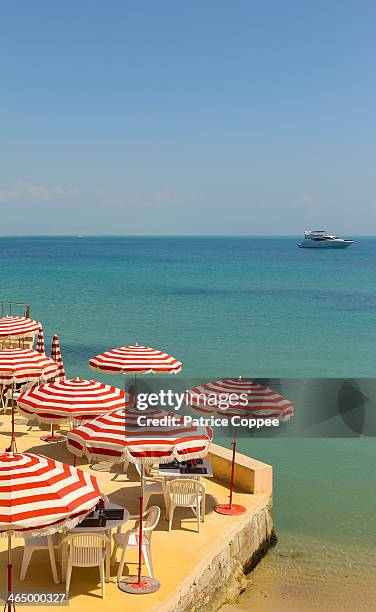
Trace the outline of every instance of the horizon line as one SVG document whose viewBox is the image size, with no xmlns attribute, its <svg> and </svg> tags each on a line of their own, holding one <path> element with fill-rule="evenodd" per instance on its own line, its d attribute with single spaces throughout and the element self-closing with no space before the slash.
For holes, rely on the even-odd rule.
<svg viewBox="0 0 376 612">
<path fill-rule="evenodd" d="M 0 234 L 0 239 L 7 238 L 84 238 L 97 237 L 130 238 L 144 237 L 147 238 L 217 238 L 243 238 L 282 237 L 291 238 L 301 237 L 302 234 L 293 233 L 283 234 L 279 233 L 241 234 L 174 234 L 150 234 L 146 233 L 122 234 L 108 233 L 104 234 L 96 233 L 83 234 L 77 233 L 61 233 L 57 234 Z M 351 233 L 352 236 L 365 237 L 376 237 L 376 234 L 358 233 Z"/>
</svg>

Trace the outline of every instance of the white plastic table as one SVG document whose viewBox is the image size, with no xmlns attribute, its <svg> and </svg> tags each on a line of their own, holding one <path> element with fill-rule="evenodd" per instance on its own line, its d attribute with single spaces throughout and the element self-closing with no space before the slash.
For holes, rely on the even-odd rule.
<svg viewBox="0 0 376 612">
<path fill-rule="evenodd" d="M 113 520 L 107 518 L 105 527 L 80 527 L 80 523 L 74 528 L 65 532 L 65 534 L 90 533 L 104 533 L 108 536 L 110 540 L 106 547 L 106 582 L 109 582 L 110 578 L 110 562 L 111 554 L 112 532 L 115 529 L 119 528 L 129 520 L 130 515 L 129 511 L 122 506 L 112 503 L 105 503 L 105 509 L 116 509 L 124 511 L 123 519 Z M 62 582 L 65 582 L 66 578 L 67 552 L 67 545 L 63 545 L 62 552 Z M 90 518 L 98 518 L 100 512 L 96 511 Z"/>
</svg>

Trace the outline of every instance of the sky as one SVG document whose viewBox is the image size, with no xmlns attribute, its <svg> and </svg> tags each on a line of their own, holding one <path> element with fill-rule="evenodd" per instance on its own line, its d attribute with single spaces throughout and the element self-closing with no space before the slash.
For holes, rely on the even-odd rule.
<svg viewBox="0 0 376 612">
<path fill-rule="evenodd" d="M 347 234 L 376 234 L 376 44 L 375 40 L 376 3 L 365 1 L 226 0 L 154 1 L 133 0 L 86 1 L 6 0 L 0 5 L 0 234 L 301 234 L 306 227 Z"/>
</svg>

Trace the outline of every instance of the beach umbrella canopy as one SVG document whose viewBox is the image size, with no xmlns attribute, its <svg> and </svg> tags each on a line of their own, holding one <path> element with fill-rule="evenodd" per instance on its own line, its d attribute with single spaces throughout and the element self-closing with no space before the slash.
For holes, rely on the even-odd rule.
<svg viewBox="0 0 376 612">
<path fill-rule="evenodd" d="M 239 377 L 239 378 L 215 380 L 186 391 L 185 398 L 186 404 L 195 412 L 203 416 L 218 414 L 230 418 L 236 416 L 248 419 L 254 418 L 275 419 L 282 421 L 290 419 L 294 412 L 294 403 L 289 400 L 267 386 Z M 236 428 L 234 428 L 234 436 L 232 444 L 232 456 L 229 499 L 229 504 L 218 504 L 215 509 L 218 513 L 232 515 L 242 514 L 246 511 L 246 507 L 232 503 L 235 468 L 236 446 Z"/>
<path fill-rule="evenodd" d="M 0 337 L 14 336 L 23 335 L 34 332 L 39 331 L 42 327 L 40 322 L 31 319 L 26 317 L 16 316 L 7 316 L 0 318 Z"/>
<path fill-rule="evenodd" d="M 40 329 L 38 333 L 38 335 L 36 349 L 39 353 L 44 354 L 45 354 L 45 350 L 44 335 L 43 329 Z"/>
<path fill-rule="evenodd" d="M 145 346 L 136 345 L 125 346 L 107 351 L 89 360 L 89 364 L 91 368 L 107 373 L 142 374 L 175 374 L 181 371 L 182 363 L 170 355 L 162 351 Z"/>
<path fill-rule="evenodd" d="M 101 495 L 96 479 L 89 474 L 79 469 L 44 456 L 30 453 L 16 453 L 6 452 L 0 454 L 0 534 L 5 532 L 11 535 L 36 535 L 41 533 L 50 534 L 62 529 L 74 527 L 95 506 Z"/>
<path fill-rule="evenodd" d="M 5 385 L 10 385 L 14 394 L 15 385 L 19 383 L 24 383 L 30 381 L 47 380 L 55 376 L 58 368 L 56 362 L 45 355 L 42 355 L 37 351 L 30 349 L 23 349 L 21 348 L 9 349 L 0 350 L 0 384 Z M 12 420 L 11 449 L 14 450 L 16 445 L 14 427 L 14 404 L 12 395 Z"/>
<path fill-rule="evenodd" d="M 56 375 L 56 379 L 66 378 L 65 377 L 65 371 L 62 358 L 59 341 L 58 335 L 54 334 L 52 344 L 51 355 L 52 359 L 58 364 L 58 370 Z"/>
<path fill-rule="evenodd" d="M 85 455 L 92 461 L 130 462 L 143 464 L 160 463 L 167 463 L 174 460 L 183 461 L 203 457 L 208 453 L 212 437 L 212 431 L 209 427 L 191 426 L 185 426 L 182 419 L 178 419 L 174 414 L 155 408 L 143 413 L 136 409 L 124 410 L 116 410 L 97 418 L 74 429 L 67 434 L 67 447 L 74 454 L 81 457 Z M 153 419 L 154 424 L 146 426 L 138 426 L 138 419 L 141 415 Z M 177 422 L 171 425 L 163 423 L 155 425 L 155 421 L 174 416 Z"/>
<path fill-rule="evenodd" d="M 38 351 L 31 349 L 16 348 L 10 349 L 8 348 L 0 351 L 0 384 L 8 385 L 27 382 L 33 380 L 48 380 L 56 375 L 58 368 L 56 362 L 45 355 L 41 355 Z"/>
<path fill-rule="evenodd" d="M 64 528 L 71 529 L 87 515 L 96 505 L 101 495 L 96 479 L 90 475 L 81 470 L 46 457 L 29 453 L 8 453 L 0 453 L 0 535 L 8 535 L 8 597 L 12 590 L 12 576 L 11 539 L 13 535 L 29 536 L 50 535 Z M 8 612 L 13 607 L 8 602 Z"/>
<path fill-rule="evenodd" d="M 123 408 L 130 402 L 129 395 L 119 388 L 95 381 L 76 378 L 71 380 L 64 379 L 37 386 L 22 393 L 18 400 L 18 408 L 21 415 L 30 420 L 34 419 L 42 423 L 57 424 L 67 421 L 83 420 L 90 420 L 107 412 Z"/>
<path fill-rule="evenodd" d="M 234 416 L 276 418 L 282 421 L 288 420 L 294 414 L 294 403 L 289 400 L 267 386 L 241 378 L 215 380 L 196 387 L 186 392 L 186 403 L 196 412 L 202 415 L 221 414 L 229 417 Z"/>
</svg>

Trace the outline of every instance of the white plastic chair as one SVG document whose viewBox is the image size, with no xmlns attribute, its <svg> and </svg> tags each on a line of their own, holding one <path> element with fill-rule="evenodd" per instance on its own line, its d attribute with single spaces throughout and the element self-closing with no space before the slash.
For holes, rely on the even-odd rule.
<svg viewBox="0 0 376 612">
<path fill-rule="evenodd" d="M 152 506 L 143 514 L 142 541 L 142 554 L 150 577 L 154 577 L 151 549 L 151 542 L 152 534 L 160 519 L 160 508 L 156 506 Z M 119 532 L 113 535 L 114 543 L 114 547 L 111 559 L 112 566 L 114 565 L 118 548 L 123 550 L 117 575 L 117 581 L 121 579 L 125 562 L 126 553 L 129 548 L 137 549 L 139 545 L 139 520 L 133 529 L 129 530 L 125 533 Z"/>
<path fill-rule="evenodd" d="M 177 478 L 167 482 L 166 487 L 166 494 L 167 514 L 169 522 L 169 532 L 171 530 L 174 512 L 176 507 L 182 507 L 191 508 L 197 518 L 198 528 L 199 532 L 201 519 L 204 523 L 205 511 L 205 488 L 204 484 L 194 479 L 189 479 Z"/>
<path fill-rule="evenodd" d="M 12 408 L 12 388 L 8 385 L 5 389 L 5 391 L 3 387 L 2 400 L 2 404 L 5 412 L 8 408 Z"/>
<path fill-rule="evenodd" d="M 157 495 L 162 494 L 165 498 L 165 482 L 164 478 L 153 477 L 148 474 L 147 468 L 144 468 L 144 475 L 142 479 L 143 483 L 143 503 L 145 510 L 148 506 L 148 504 L 152 495 Z M 141 466 L 135 462 L 135 466 L 141 481 Z"/>
<path fill-rule="evenodd" d="M 27 383 L 26 383 L 20 387 L 19 391 L 14 391 L 13 396 L 14 401 L 16 402 L 16 407 L 18 411 L 18 400 L 20 396 L 23 392 L 27 391 L 35 386 L 35 381 L 31 381 Z M 38 426 L 38 422 L 36 418 L 31 415 L 29 419 L 27 419 L 27 424 L 29 427 L 29 432 L 32 428 L 33 427 Z M 11 404 L 11 400 L 10 398 L 10 402 Z"/>
<path fill-rule="evenodd" d="M 23 392 L 31 388 L 35 385 L 35 380 L 30 382 L 26 383 L 20 387 L 19 391 L 12 390 L 12 387 L 3 385 L 0 392 L 1 398 L 1 405 L 3 410 L 6 411 L 7 408 L 12 408 L 12 397 L 15 404 L 16 409 L 17 407 L 17 402 L 22 392 Z"/>
<path fill-rule="evenodd" d="M 24 537 L 24 549 L 22 562 L 20 575 L 20 579 L 22 582 L 25 578 L 30 561 L 32 556 L 35 551 L 40 550 L 48 551 L 50 559 L 52 573 L 53 579 L 56 584 L 60 582 L 57 573 L 56 562 L 54 550 L 60 548 L 61 544 L 61 538 L 59 534 L 55 534 L 50 537 L 45 536 L 31 537 Z"/>
<path fill-rule="evenodd" d="M 36 384 L 35 381 L 31 381 L 24 384 L 20 387 L 18 391 L 15 391 L 13 395 L 13 399 L 17 402 L 21 394 L 26 391 L 32 388 Z"/>
<path fill-rule="evenodd" d="M 4 385 L 0 385 L 0 406 L 3 412 L 7 411 L 6 410 L 5 395 L 6 395 L 5 391 L 5 387 Z"/>
<path fill-rule="evenodd" d="M 111 541 L 107 535 L 99 533 L 92 533 L 86 534 L 78 533 L 68 535 L 64 538 L 62 543 L 67 545 L 68 551 L 66 582 L 66 593 L 69 593 L 72 571 L 72 567 L 99 567 L 102 592 L 102 598 L 105 598 L 105 568 L 106 546 Z"/>
<path fill-rule="evenodd" d="M 17 403 L 19 398 L 21 394 L 35 386 L 35 380 L 33 380 L 31 381 L 26 383 L 20 387 L 18 391 L 14 391 L 13 396 L 14 401 Z"/>
</svg>

